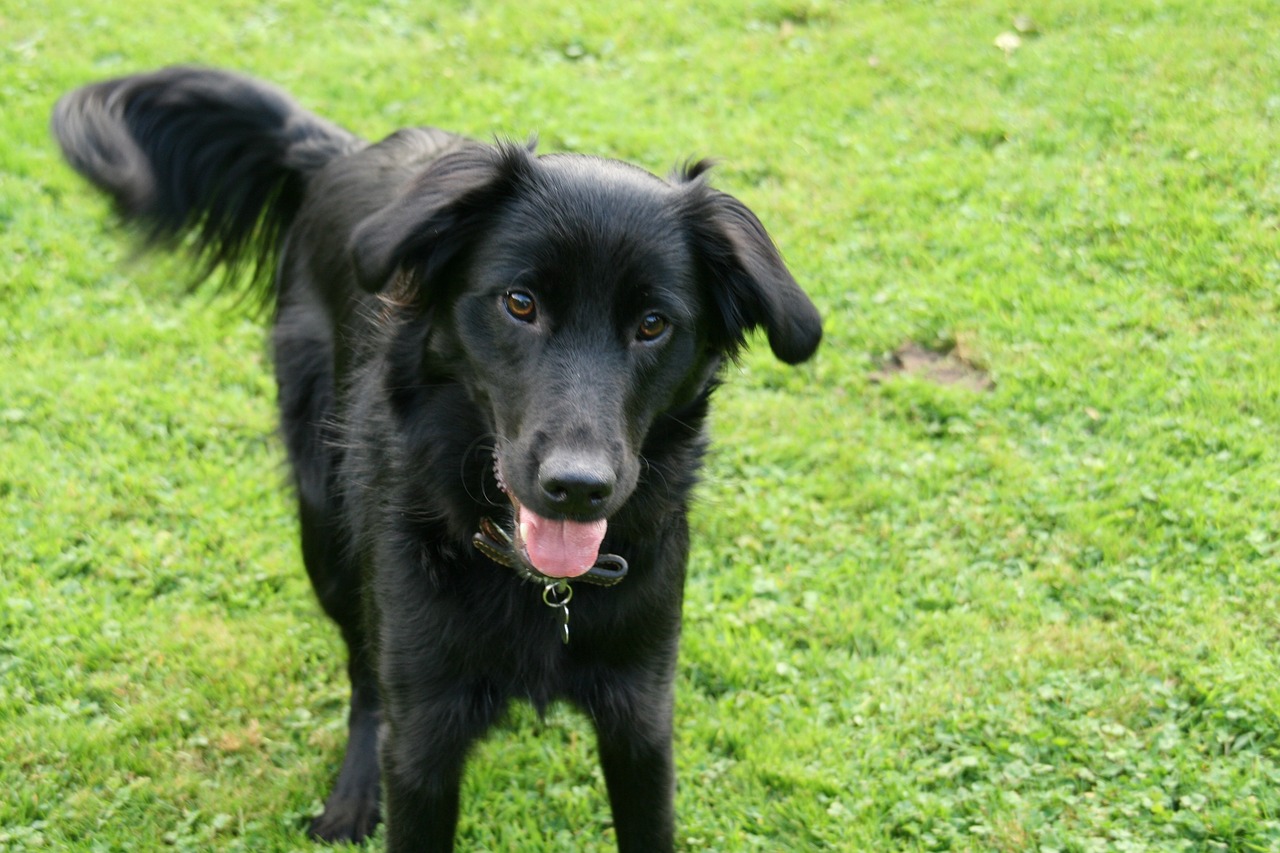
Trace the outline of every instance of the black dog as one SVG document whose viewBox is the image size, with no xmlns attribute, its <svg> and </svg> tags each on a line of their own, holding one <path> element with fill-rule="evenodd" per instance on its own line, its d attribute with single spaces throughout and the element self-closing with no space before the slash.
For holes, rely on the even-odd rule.
<svg viewBox="0 0 1280 853">
<path fill-rule="evenodd" d="M 193 68 L 174 68 L 90 85 L 64 96 L 54 111 L 53 129 L 72 165 L 114 198 L 125 219 L 142 224 L 153 244 L 190 246 L 207 274 L 220 267 L 249 272 L 274 308 L 273 342 L 283 433 L 296 484 L 304 561 L 320 601 L 347 641 L 352 692 L 348 748 L 335 787 L 310 832 L 320 839 L 364 839 L 379 818 L 379 773 L 385 784 L 389 847 L 398 850 L 451 850 L 466 752 L 517 697 L 542 707 L 567 698 L 594 721 L 620 849 L 650 853 L 673 847 L 672 691 L 688 548 L 687 508 L 706 444 L 704 424 L 718 373 L 753 328 L 764 328 L 773 352 L 788 364 L 807 360 L 821 340 L 820 316 L 788 272 L 758 219 L 738 201 L 707 186 L 701 162 L 665 181 L 624 163 L 578 155 L 535 156 L 532 146 L 485 145 L 431 128 L 406 129 L 372 145 L 302 110 L 284 92 L 241 75 Z"/>
</svg>

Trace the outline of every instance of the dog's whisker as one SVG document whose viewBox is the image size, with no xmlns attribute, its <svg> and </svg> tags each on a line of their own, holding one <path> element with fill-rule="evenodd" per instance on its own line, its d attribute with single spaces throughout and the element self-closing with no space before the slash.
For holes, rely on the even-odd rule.
<svg viewBox="0 0 1280 853">
<path fill-rule="evenodd" d="M 496 472 L 493 472 L 493 463 L 486 464 L 487 460 L 497 458 L 497 449 L 502 438 L 495 433 L 487 433 L 479 436 L 469 444 L 459 460 L 459 478 L 468 497 L 477 503 L 496 507 L 505 505 L 508 501 L 501 499 L 495 500 L 488 495 L 489 477 L 492 471 L 496 480 Z M 477 497 L 473 491 L 473 475 L 478 475 L 478 483 L 481 494 Z M 485 462 L 475 463 L 475 456 L 485 456 Z M 473 464 L 478 464 L 478 470 L 473 472 L 468 469 Z"/>
</svg>

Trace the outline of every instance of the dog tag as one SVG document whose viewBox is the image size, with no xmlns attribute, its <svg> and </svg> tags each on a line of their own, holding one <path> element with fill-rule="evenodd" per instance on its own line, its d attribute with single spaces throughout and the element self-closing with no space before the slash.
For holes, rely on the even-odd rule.
<svg viewBox="0 0 1280 853">
<path fill-rule="evenodd" d="M 569 613 L 568 604 L 571 600 L 573 595 L 573 589 L 567 582 L 544 585 L 542 597 L 545 605 L 561 611 L 563 621 L 562 630 L 562 642 L 567 645 L 569 641 Z"/>
</svg>

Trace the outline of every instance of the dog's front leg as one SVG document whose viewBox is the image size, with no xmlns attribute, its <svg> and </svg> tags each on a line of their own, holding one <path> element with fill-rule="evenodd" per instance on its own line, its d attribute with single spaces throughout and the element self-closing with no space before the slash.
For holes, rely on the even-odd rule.
<svg viewBox="0 0 1280 853">
<path fill-rule="evenodd" d="M 636 690 L 634 683 L 626 690 L 593 703 L 591 709 L 596 725 L 600 758 L 606 781 L 620 853 L 661 853 L 674 850 L 674 800 L 675 782 L 672 749 L 673 700 L 670 682 L 652 684 L 648 690 Z"/>
<path fill-rule="evenodd" d="M 484 733 L 491 721 L 490 715 L 477 713 L 476 704 L 460 696 L 386 705 L 388 724 L 382 748 L 388 852 L 416 851 L 420 853 L 445 853 L 454 849 L 454 839 L 459 809 L 459 795 L 465 760 L 471 744 Z"/>
</svg>

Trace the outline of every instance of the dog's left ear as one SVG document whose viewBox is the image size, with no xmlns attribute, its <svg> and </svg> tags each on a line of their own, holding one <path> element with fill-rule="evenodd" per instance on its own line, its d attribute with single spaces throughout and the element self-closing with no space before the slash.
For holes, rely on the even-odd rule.
<svg viewBox="0 0 1280 853">
<path fill-rule="evenodd" d="M 806 361 L 815 351 L 822 337 L 821 318 L 815 306 L 794 280 L 761 222 L 744 204 L 727 194 L 712 189 L 698 177 L 708 166 L 700 163 L 685 172 L 687 195 L 686 222 L 693 235 L 692 244 L 710 284 L 710 294 L 720 333 L 713 344 L 731 356 L 743 345 L 746 333 L 757 327 L 765 328 L 773 354 L 790 365 Z"/>
<path fill-rule="evenodd" d="M 398 270 L 409 270 L 424 283 L 430 285 L 444 268 L 465 251 L 492 218 L 493 211 L 509 196 L 519 179 L 532 168 L 534 143 L 522 146 L 505 142 L 495 146 L 471 145 L 435 160 L 416 180 L 413 186 L 397 199 L 358 223 L 348 246 L 358 282 L 368 292 L 384 289 Z"/>
</svg>

